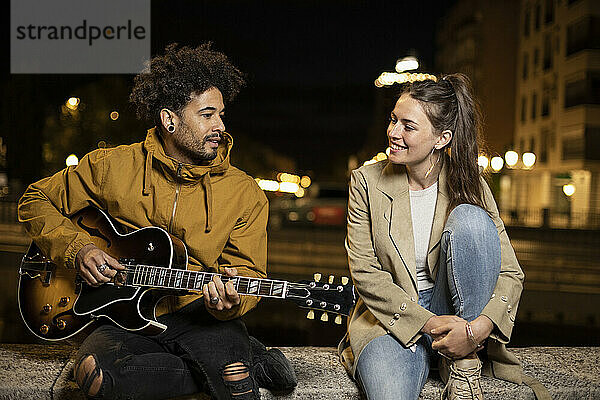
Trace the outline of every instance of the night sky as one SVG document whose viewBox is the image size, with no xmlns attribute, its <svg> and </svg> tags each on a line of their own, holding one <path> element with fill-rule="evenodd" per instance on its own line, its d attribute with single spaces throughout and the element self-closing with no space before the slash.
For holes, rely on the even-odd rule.
<svg viewBox="0 0 600 400">
<path fill-rule="evenodd" d="M 421 61 L 422 71 L 434 72 L 435 30 L 437 23 L 453 2 L 433 1 L 323 1 L 301 0 L 271 1 L 152 1 L 152 53 L 157 54 L 170 42 L 191 45 L 212 41 L 215 49 L 222 51 L 247 75 L 248 84 L 233 104 L 228 106 L 226 119 L 227 129 L 235 137 L 241 135 L 296 160 L 300 171 L 311 171 L 326 178 L 330 170 L 345 166 L 348 155 L 358 152 L 364 144 L 369 128 L 379 116 L 374 114 L 376 91 L 373 82 L 381 72 L 393 70 L 396 59 L 414 53 Z M 50 91 L 60 98 L 87 81 L 98 80 L 98 76 L 45 76 L 41 77 L 40 91 Z M 4 58 L 3 87 L 11 79 L 8 66 L 9 59 Z M 3 109 L 14 94 L 6 91 L 2 101 Z M 233 151 L 245 151 L 238 146 Z"/>
</svg>

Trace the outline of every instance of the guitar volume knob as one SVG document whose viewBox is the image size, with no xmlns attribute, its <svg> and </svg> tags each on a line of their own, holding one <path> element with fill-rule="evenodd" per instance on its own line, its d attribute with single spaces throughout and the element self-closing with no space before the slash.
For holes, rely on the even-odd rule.
<svg viewBox="0 0 600 400">
<path fill-rule="evenodd" d="M 66 323 L 64 320 L 58 320 L 56 324 L 58 328 L 58 329 L 63 330 L 65 329 L 67 324 Z"/>
<path fill-rule="evenodd" d="M 48 325 L 45 324 L 43 325 L 39 328 L 39 330 L 41 334 L 45 335 L 49 332 L 49 328 Z"/>
<path fill-rule="evenodd" d="M 47 314 L 48 313 L 52 310 L 52 306 L 49 304 L 47 304 L 43 306 L 42 311 Z"/>
<path fill-rule="evenodd" d="M 62 306 L 66 306 L 70 301 L 70 297 L 66 296 L 62 297 L 61 297 L 59 305 L 60 304 Z"/>
</svg>

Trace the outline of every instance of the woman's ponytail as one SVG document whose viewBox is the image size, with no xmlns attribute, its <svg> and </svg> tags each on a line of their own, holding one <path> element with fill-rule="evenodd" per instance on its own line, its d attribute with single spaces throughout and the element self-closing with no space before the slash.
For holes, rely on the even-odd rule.
<svg viewBox="0 0 600 400">
<path fill-rule="evenodd" d="M 448 162 L 447 188 L 450 198 L 448 213 L 459 204 L 472 204 L 485 208 L 478 164 L 479 145 L 481 141 L 482 118 L 480 109 L 473 95 L 471 85 L 468 77 L 459 73 L 444 76 L 436 82 L 431 80 L 414 82 L 407 87 L 404 92 L 420 102 L 434 129 L 434 134 L 440 134 L 445 130 L 452 130 L 453 137 L 446 149 L 445 162 Z"/>
</svg>

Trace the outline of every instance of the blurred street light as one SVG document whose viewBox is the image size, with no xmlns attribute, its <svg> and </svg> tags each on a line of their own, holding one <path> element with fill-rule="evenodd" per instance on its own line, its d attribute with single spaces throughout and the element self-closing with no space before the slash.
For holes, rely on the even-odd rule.
<svg viewBox="0 0 600 400">
<path fill-rule="evenodd" d="M 299 187 L 300 186 L 296 183 L 292 182 L 281 182 L 279 185 L 279 191 L 289 193 L 295 193 L 298 191 Z"/>
<path fill-rule="evenodd" d="M 311 182 L 311 181 L 310 177 L 306 176 L 302 176 L 300 180 L 300 186 L 303 188 L 307 188 L 310 186 Z"/>
<path fill-rule="evenodd" d="M 522 155 L 522 157 L 523 163 L 525 167 L 529 169 L 530 168 L 535 164 L 536 158 L 535 154 L 531 152 L 527 152 Z"/>
<path fill-rule="evenodd" d="M 76 97 L 72 97 L 68 99 L 65 104 L 67 108 L 72 109 L 70 110 L 75 110 L 77 109 L 80 102 L 80 99 Z"/>
<path fill-rule="evenodd" d="M 572 184 L 566 184 L 564 185 L 563 185 L 562 189 L 565 195 L 569 197 L 573 195 L 575 192 L 575 186 Z"/>
<path fill-rule="evenodd" d="M 505 159 L 507 166 L 511 168 L 515 166 L 517 164 L 518 160 L 518 153 L 515 153 L 517 152 L 510 150 L 512 151 L 507 151 L 505 154 Z"/>
<path fill-rule="evenodd" d="M 65 162 L 67 166 L 74 166 L 78 165 L 78 157 L 74 154 L 72 154 L 67 157 Z"/>
<path fill-rule="evenodd" d="M 410 56 L 399 59 L 398 59 L 396 63 L 395 70 L 399 73 L 406 71 L 413 70 L 415 70 L 419 68 L 419 64 L 417 59 L 414 57 Z"/>
<path fill-rule="evenodd" d="M 279 182 L 271 180 L 256 179 L 259 186 L 262 190 L 269 191 L 275 191 L 279 190 L 279 186 L 280 186 Z"/>
<path fill-rule="evenodd" d="M 504 161 L 501 157 L 497 156 L 496 156 L 491 159 L 491 167 L 494 172 L 497 172 L 501 170 L 503 166 L 504 162 Z"/>
<path fill-rule="evenodd" d="M 420 73 L 412 73 L 406 72 L 402 73 L 388 72 L 384 72 L 376 79 L 375 84 L 376 87 L 391 86 L 396 83 L 401 84 L 418 81 L 429 80 L 437 81 L 437 77 L 435 75 Z"/>
<path fill-rule="evenodd" d="M 299 184 L 301 180 L 302 179 L 298 176 L 293 174 L 285 173 L 280 173 L 277 175 L 277 179 L 282 182 L 289 182 L 297 184 Z"/>
<path fill-rule="evenodd" d="M 489 158 L 484 155 L 480 155 L 478 158 L 478 165 L 485 169 L 488 167 L 489 163 Z"/>
</svg>

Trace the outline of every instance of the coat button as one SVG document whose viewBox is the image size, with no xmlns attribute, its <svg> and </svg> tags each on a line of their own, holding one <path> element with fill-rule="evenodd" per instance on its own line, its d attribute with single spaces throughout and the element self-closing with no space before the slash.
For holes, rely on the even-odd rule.
<svg viewBox="0 0 600 400">
<path fill-rule="evenodd" d="M 510 321 L 514 323 L 515 319 L 516 318 L 512 315 L 509 316 Z"/>
<path fill-rule="evenodd" d="M 507 312 L 510 313 L 512 309 L 512 306 L 509 304 L 507 307 Z"/>
<path fill-rule="evenodd" d="M 494 292 L 491 296 L 492 300 L 496 295 Z"/>
<path fill-rule="evenodd" d="M 393 319 L 391 320 L 390 320 L 389 324 L 390 326 L 394 326 L 395 322 L 395 320 Z"/>
<path fill-rule="evenodd" d="M 416 301 L 414 297 L 410 297 L 412 298 L 410 299 L 413 303 L 414 302 Z"/>
<path fill-rule="evenodd" d="M 407 307 L 407 304 L 406 303 L 402 303 L 400 307 L 400 311 L 405 311 Z"/>
<path fill-rule="evenodd" d="M 397 320 L 398 319 L 400 318 L 400 314 L 399 313 L 395 313 L 393 316 L 393 318 Z"/>
<path fill-rule="evenodd" d="M 501 296 L 501 300 L 504 302 L 507 302 L 508 299 L 507 296 Z"/>
</svg>

